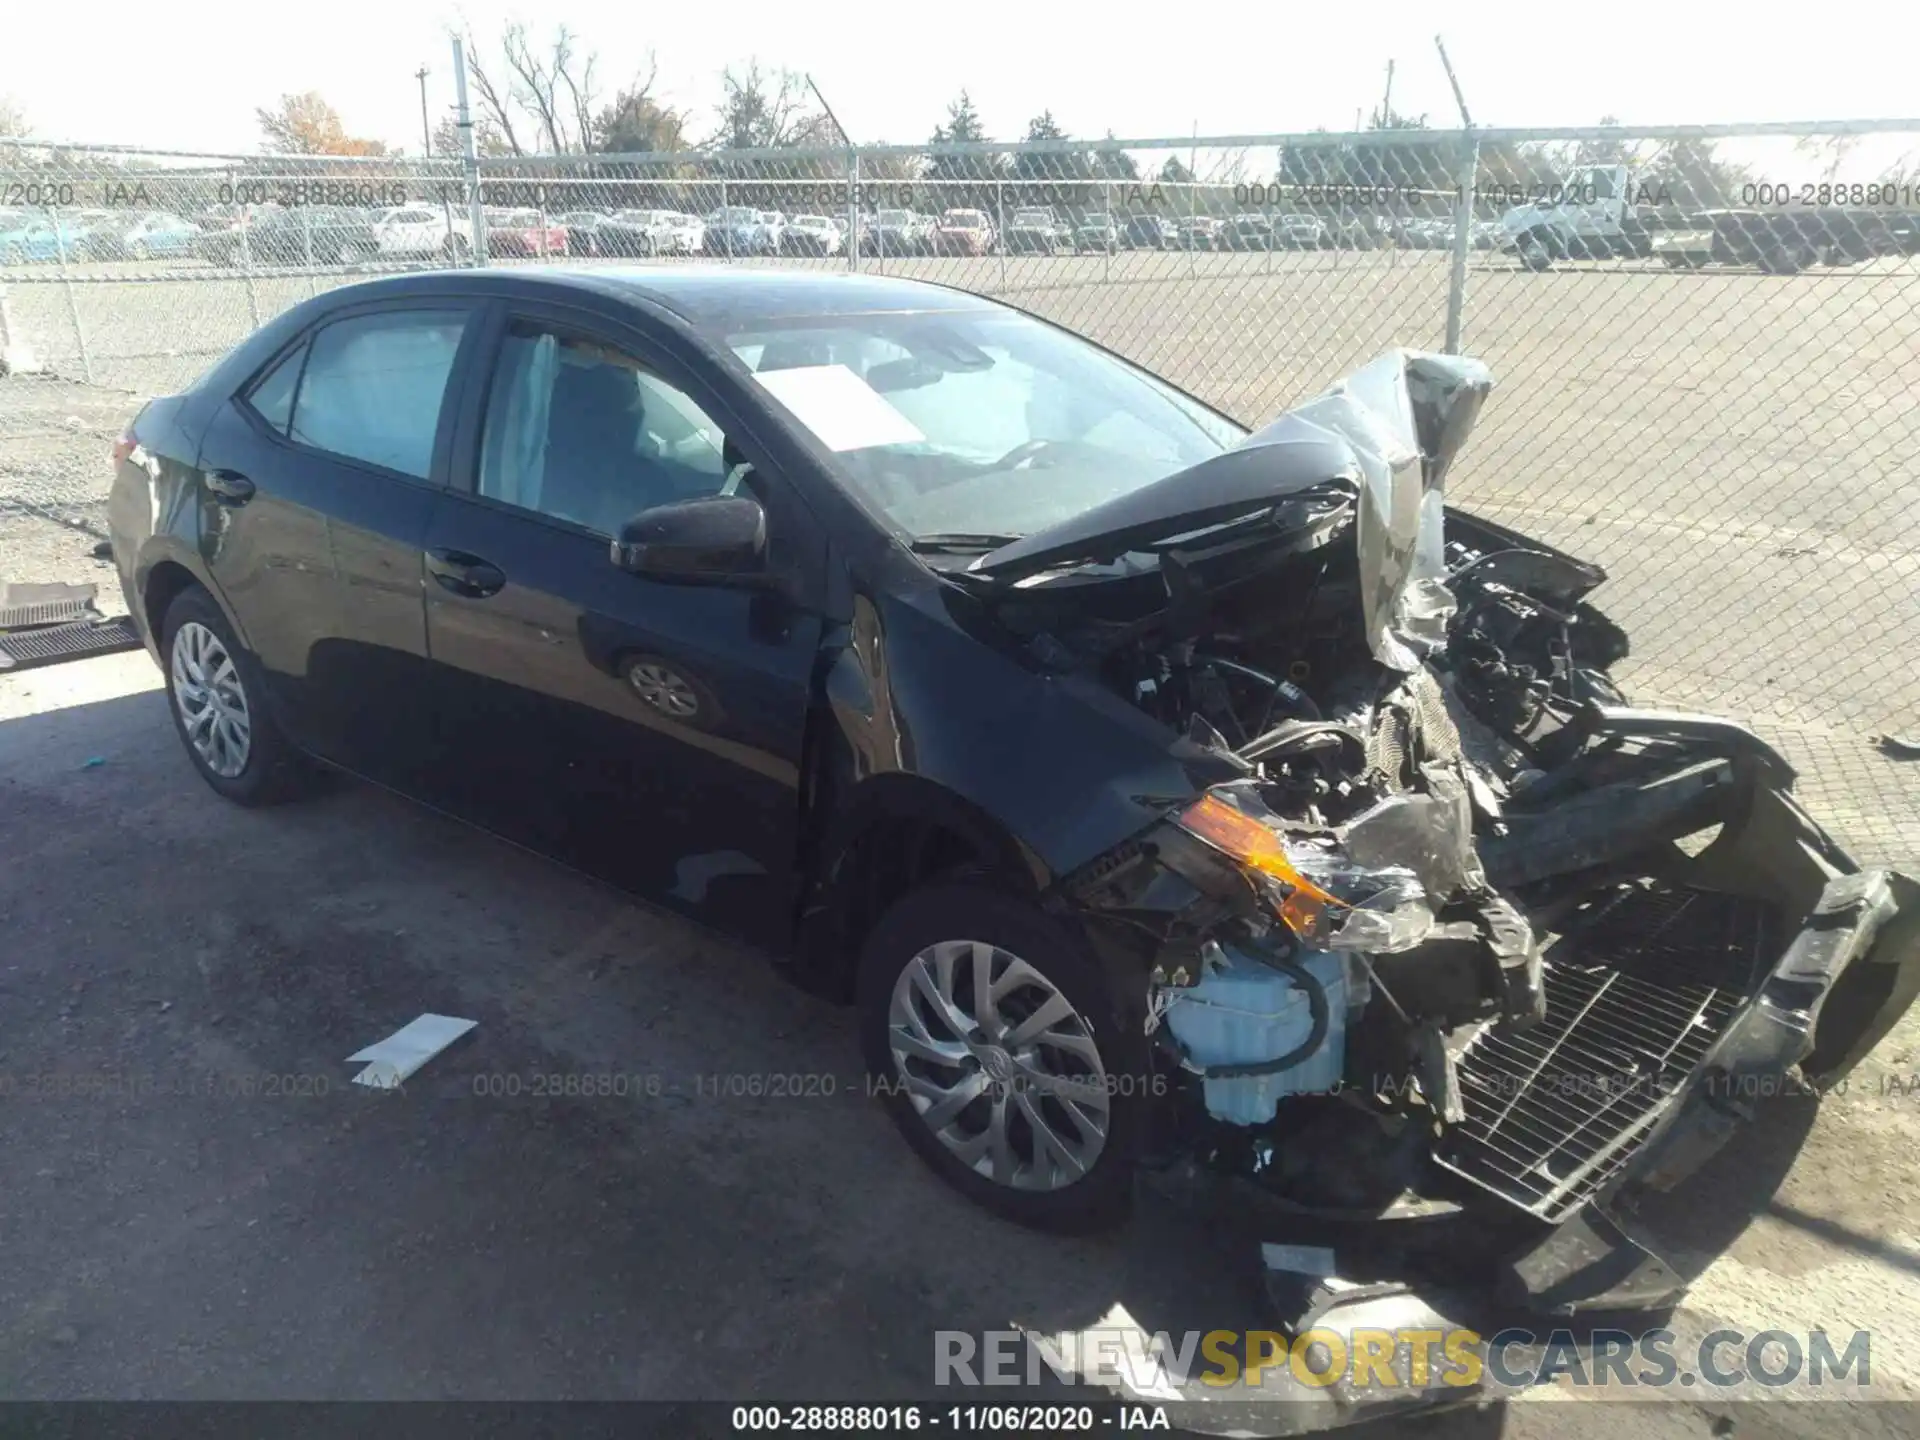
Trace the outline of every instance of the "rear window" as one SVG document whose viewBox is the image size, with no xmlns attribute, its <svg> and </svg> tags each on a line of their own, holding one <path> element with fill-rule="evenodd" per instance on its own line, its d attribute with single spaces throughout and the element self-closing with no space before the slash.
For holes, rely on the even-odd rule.
<svg viewBox="0 0 1920 1440">
<path fill-rule="evenodd" d="M 349 459 L 377 465 L 421 480 L 428 477 L 441 406 L 465 324 L 462 311 L 405 311 L 358 316 L 331 323 L 263 378 L 247 398 L 252 407 L 294 441 Z"/>
<path fill-rule="evenodd" d="M 246 398 L 246 403 L 277 432 L 284 436 L 288 433 L 296 391 L 309 348 L 304 341 L 286 356 L 256 383 Z"/>
</svg>

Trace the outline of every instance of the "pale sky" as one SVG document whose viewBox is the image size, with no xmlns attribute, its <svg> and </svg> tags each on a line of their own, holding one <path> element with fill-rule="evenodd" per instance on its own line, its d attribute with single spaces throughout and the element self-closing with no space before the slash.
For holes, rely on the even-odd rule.
<svg viewBox="0 0 1920 1440">
<path fill-rule="evenodd" d="M 1536 1 L 1465 6 L 1383 0 L 1343 7 L 1232 0 L 1187 6 L 1073 6 L 1036 0 L 878 6 L 725 0 L 721 3 L 637 4 L 630 0 L 563 0 L 542 5 L 426 0 L 332 0 L 312 6 L 234 0 L 70 6 L 12 0 L 0 54 L 0 87 L 45 138 L 251 153 L 258 145 L 253 109 L 287 93 L 318 89 L 340 112 L 350 132 L 421 150 L 417 68 L 425 63 L 434 118 L 453 103 L 448 28 L 465 18 L 484 41 L 517 13 L 541 36 L 562 20 L 599 53 L 607 92 L 657 55 L 660 98 L 693 110 L 695 139 L 711 128 L 722 66 L 758 57 L 764 67 L 809 71 L 856 140 L 924 141 L 961 87 L 969 89 L 993 138 L 1014 138 L 1045 108 L 1073 135 L 1174 136 L 1347 128 L 1381 97 L 1387 59 L 1395 58 L 1394 107 L 1448 127 L 1458 121 L 1432 40 L 1442 30 L 1478 125 L 1589 125 L 1608 113 L 1635 124 L 1920 116 L 1920 5 L 1784 11 L 1694 3 L 1543 6 Z"/>
</svg>

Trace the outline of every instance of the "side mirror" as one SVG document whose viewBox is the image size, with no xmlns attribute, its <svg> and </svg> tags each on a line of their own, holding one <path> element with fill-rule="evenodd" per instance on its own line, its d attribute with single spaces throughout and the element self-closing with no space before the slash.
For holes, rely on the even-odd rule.
<svg viewBox="0 0 1920 1440">
<path fill-rule="evenodd" d="M 711 496 L 665 504 L 641 512 L 625 522 L 611 545 L 611 562 L 630 573 L 665 580 L 717 583 L 751 580 L 766 574 L 766 519 L 758 500 L 738 494 Z"/>
</svg>

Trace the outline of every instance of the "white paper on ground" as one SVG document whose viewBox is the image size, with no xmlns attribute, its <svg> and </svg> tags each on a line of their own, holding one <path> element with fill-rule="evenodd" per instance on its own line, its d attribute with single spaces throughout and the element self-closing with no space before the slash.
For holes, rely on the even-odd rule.
<svg viewBox="0 0 1920 1440">
<path fill-rule="evenodd" d="M 841 452 L 883 445 L 913 443 L 926 438 L 910 420 L 844 364 L 778 369 L 754 374 L 757 382 L 785 406 L 830 450 Z"/>
<path fill-rule="evenodd" d="M 353 1078 L 353 1083 L 380 1089 L 395 1089 L 435 1056 L 477 1025 L 475 1021 L 433 1014 L 423 1014 L 389 1036 L 347 1057 L 347 1063 L 366 1062 L 366 1069 Z"/>
</svg>

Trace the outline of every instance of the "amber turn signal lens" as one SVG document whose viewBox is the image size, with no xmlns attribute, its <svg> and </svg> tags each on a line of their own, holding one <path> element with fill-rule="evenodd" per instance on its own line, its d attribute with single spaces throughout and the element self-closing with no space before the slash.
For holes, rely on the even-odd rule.
<svg viewBox="0 0 1920 1440">
<path fill-rule="evenodd" d="M 1266 825 L 1210 794 L 1186 809 L 1178 818 L 1180 827 L 1252 870 L 1279 881 L 1287 890 L 1278 908 L 1281 918 L 1302 939 L 1318 939 L 1330 909 L 1343 909 L 1345 904 L 1301 874 L 1287 854 L 1281 836 Z"/>
</svg>

